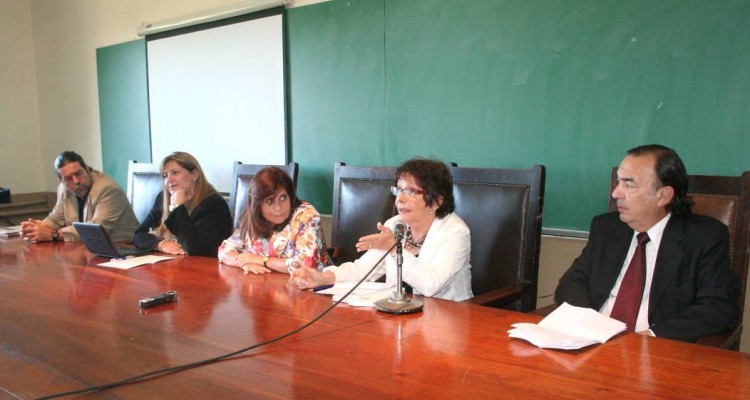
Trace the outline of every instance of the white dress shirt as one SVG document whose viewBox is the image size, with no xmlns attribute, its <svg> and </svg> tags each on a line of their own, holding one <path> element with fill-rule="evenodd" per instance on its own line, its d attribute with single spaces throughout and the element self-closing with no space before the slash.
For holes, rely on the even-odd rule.
<svg viewBox="0 0 750 400">
<path fill-rule="evenodd" d="M 650 325 L 648 319 L 648 314 L 651 284 L 660 243 L 666 226 L 671 216 L 671 212 L 647 231 L 650 240 L 646 245 L 646 275 L 644 291 L 634 331 L 639 332 L 649 329 Z M 607 316 L 610 316 L 616 300 L 623 278 L 637 247 L 637 241 L 636 237 L 639 232 L 634 231 L 629 250 L 618 277 L 610 293 L 608 298 L 602 306 L 599 312 Z"/>
</svg>

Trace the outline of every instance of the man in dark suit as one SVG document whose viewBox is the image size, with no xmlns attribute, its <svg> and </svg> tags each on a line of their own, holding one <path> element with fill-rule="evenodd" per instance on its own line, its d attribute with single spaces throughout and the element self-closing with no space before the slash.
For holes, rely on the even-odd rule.
<svg viewBox="0 0 750 400">
<path fill-rule="evenodd" d="M 617 200 L 618 211 L 595 217 L 591 224 L 589 240 L 582 253 L 560 280 L 555 295 L 557 304 L 565 302 L 575 306 L 592 308 L 627 323 L 629 331 L 691 342 L 704 335 L 721 332 L 736 327 L 739 315 L 737 304 L 738 280 L 729 266 L 729 236 L 726 226 L 712 218 L 691 213 L 692 200 L 687 196 L 687 174 L 681 159 L 673 150 L 659 145 L 646 145 L 629 150 L 617 171 L 618 184 L 611 196 Z M 633 297 L 632 317 L 623 317 L 626 297 Z M 625 276 L 628 269 L 637 270 L 643 271 L 637 278 Z M 645 239 L 639 244 L 638 237 Z"/>
</svg>

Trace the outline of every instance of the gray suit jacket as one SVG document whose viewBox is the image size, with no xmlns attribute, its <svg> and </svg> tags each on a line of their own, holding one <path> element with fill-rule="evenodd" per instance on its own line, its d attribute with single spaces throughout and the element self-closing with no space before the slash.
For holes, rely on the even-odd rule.
<svg viewBox="0 0 750 400">
<path fill-rule="evenodd" d="M 736 327 L 740 313 L 737 304 L 739 283 L 736 276 L 729 266 L 728 232 L 726 226 L 712 218 L 691 214 L 680 216 L 672 216 L 665 228 L 656 261 L 650 294 L 649 311 L 650 329 L 658 336 L 692 342 L 705 335 L 721 332 Z M 634 231 L 619 220 L 619 214 L 614 212 L 595 217 L 592 221 L 589 240 L 582 253 L 560 280 L 555 296 L 557 303 L 567 302 L 571 305 L 599 310 L 608 297 L 618 277 L 626 256 Z"/>
</svg>

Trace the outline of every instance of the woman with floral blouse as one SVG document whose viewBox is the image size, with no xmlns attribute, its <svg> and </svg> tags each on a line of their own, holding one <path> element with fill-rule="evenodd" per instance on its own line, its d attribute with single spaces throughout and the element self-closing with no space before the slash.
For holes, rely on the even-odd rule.
<svg viewBox="0 0 750 400">
<path fill-rule="evenodd" d="M 283 170 L 275 167 L 269 167 L 260 171 L 250 184 L 248 205 L 242 215 L 239 225 L 231 237 L 223 241 L 218 251 L 218 259 L 224 264 L 241 268 L 246 273 L 261 274 L 273 271 L 287 273 L 302 267 L 320 269 L 331 264 L 320 223 L 320 216 L 312 205 L 297 198 L 293 182 Z"/>
</svg>

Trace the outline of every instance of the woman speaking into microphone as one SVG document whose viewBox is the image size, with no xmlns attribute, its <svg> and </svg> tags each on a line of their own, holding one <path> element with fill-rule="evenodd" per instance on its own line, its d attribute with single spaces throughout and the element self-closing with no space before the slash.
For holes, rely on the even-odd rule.
<svg viewBox="0 0 750 400">
<path fill-rule="evenodd" d="M 298 269 L 291 274 L 290 280 L 301 289 L 305 289 L 342 282 L 359 281 L 388 250 L 395 256 L 394 246 L 396 241 L 393 231 L 395 225 L 401 221 L 407 226 L 402 240 L 403 252 L 402 279 L 419 295 L 461 301 L 472 297 L 470 263 L 470 231 L 462 219 L 454 213 L 454 206 L 452 177 L 446 165 L 441 161 L 416 158 L 407 161 L 397 168 L 395 176 L 396 184 L 392 189 L 398 214 L 382 224 L 377 224 L 378 233 L 362 237 L 357 244 L 357 251 L 365 252 L 359 259 L 337 266 L 326 267 L 321 272 L 313 269 Z M 367 280 L 373 281 L 386 274 L 386 284 L 396 286 L 396 257 L 386 256 Z"/>
</svg>

